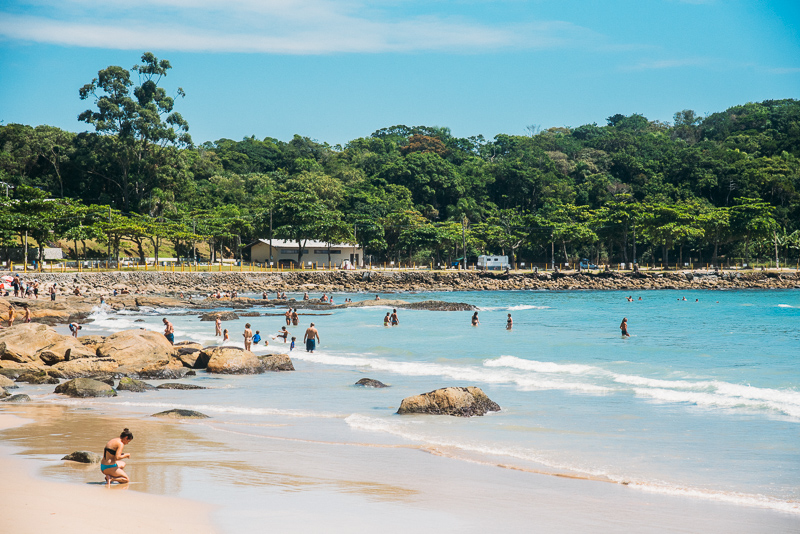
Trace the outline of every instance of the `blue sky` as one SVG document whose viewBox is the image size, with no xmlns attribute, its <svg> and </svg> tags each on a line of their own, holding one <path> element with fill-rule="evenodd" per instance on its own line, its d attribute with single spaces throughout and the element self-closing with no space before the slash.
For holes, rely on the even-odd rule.
<svg viewBox="0 0 800 534">
<path fill-rule="evenodd" d="M 294 133 L 336 145 L 394 124 L 448 126 L 455 136 L 525 134 L 529 124 L 544 128 L 604 122 L 609 115 L 641 113 L 653 120 L 670 121 L 674 112 L 690 108 L 703 115 L 750 101 L 800 97 L 800 1 L 714 0 L 450 0 L 340 0 L 103 0 L 7 0 L 0 5 L 0 119 L 3 123 L 48 124 L 75 132 L 89 129 L 76 116 L 90 105 L 78 98 L 78 89 L 108 65 L 133 66 L 145 50 L 171 62 L 173 68 L 162 84 L 171 92 L 182 86 L 187 96 L 177 104 L 196 143 L 223 138 L 238 139 L 251 135 L 289 140 Z"/>
</svg>

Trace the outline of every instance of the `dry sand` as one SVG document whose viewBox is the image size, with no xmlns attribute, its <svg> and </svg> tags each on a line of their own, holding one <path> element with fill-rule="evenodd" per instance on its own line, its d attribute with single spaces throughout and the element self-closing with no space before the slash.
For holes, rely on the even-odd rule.
<svg viewBox="0 0 800 534">
<path fill-rule="evenodd" d="M 0 449 L 0 472 L 2 476 L 0 487 L 0 532 L 22 534 L 48 532 L 63 534 L 112 531 L 122 533 L 162 532 L 181 533 L 212 533 L 217 531 L 212 525 L 207 505 L 182 499 L 133 491 L 123 485 L 114 485 L 109 488 L 101 483 L 102 476 L 97 465 L 85 466 L 78 464 L 64 467 L 96 471 L 93 483 L 65 483 L 41 479 L 34 474 L 40 462 L 17 455 L 6 439 Z M 23 430 L 31 420 L 11 414 L 0 412 L 0 430 Z M 75 462 L 62 462 L 69 465 Z"/>
</svg>

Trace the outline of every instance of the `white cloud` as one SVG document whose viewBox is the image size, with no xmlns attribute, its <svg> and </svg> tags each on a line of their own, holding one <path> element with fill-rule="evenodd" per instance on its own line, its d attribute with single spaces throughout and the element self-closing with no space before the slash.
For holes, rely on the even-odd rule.
<svg viewBox="0 0 800 534">
<path fill-rule="evenodd" d="M 4 39 L 73 46 L 136 50 L 154 48 L 166 50 L 298 54 L 400 52 L 442 50 L 470 52 L 506 48 L 546 49 L 550 48 L 606 46 L 605 38 L 585 28 L 561 21 L 499 24 L 490 25 L 451 15 L 416 16 L 403 13 L 385 12 L 375 6 L 351 0 L 236 0 L 225 2 L 217 0 L 141 0 L 133 4 L 128 1 L 108 0 L 100 4 L 87 0 L 63 0 L 58 3 L 39 0 L 39 9 L 0 13 L 0 34 Z"/>
</svg>

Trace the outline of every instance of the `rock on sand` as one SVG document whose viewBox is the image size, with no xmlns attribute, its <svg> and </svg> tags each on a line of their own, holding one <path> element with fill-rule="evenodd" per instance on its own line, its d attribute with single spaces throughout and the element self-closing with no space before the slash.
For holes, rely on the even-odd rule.
<svg viewBox="0 0 800 534">
<path fill-rule="evenodd" d="M 481 416 L 490 411 L 500 411 L 500 407 L 487 396 L 479 387 L 447 387 L 423 394 L 405 398 L 397 412 L 399 414 L 422 413 L 428 414 L 461 416 L 466 417 L 477 415 Z"/>
</svg>

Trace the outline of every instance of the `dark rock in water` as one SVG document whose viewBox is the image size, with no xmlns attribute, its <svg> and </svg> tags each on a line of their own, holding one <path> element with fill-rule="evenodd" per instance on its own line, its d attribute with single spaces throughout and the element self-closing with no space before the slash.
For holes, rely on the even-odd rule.
<svg viewBox="0 0 800 534">
<path fill-rule="evenodd" d="M 259 317 L 261 313 L 257 312 L 246 312 L 244 313 L 240 313 L 239 316 L 242 317 Z"/>
<path fill-rule="evenodd" d="M 156 390 L 157 388 L 145 382 L 128 377 L 125 377 L 120 380 L 117 390 L 121 390 L 135 392 L 140 392 Z"/>
<path fill-rule="evenodd" d="M 139 370 L 136 374 L 139 378 L 144 379 L 166 380 L 167 379 L 180 379 L 184 377 L 189 370 L 181 365 L 173 365 L 157 368 L 147 368 Z"/>
<path fill-rule="evenodd" d="M 42 384 L 59 384 L 58 378 L 53 377 L 44 371 L 39 371 L 37 372 L 28 372 L 21 375 L 16 379 L 17 382 L 37 385 Z"/>
<path fill-rule="evenodd" d="M 138 323 L 145 322 L 147 322 L 143 319 L 136 319 L 134 322 Z"/>
<path fill-rule="evenodd" d="M 158 386 L 157 385 L 157 389 L 178 390 L 189 390 L 208 389 L 204 387 L 191 384 L 179 383 L 166 383 Z"/>
<path fill-rule="evenodd" d="M 3 398 L 3 402 L 8 402 L 12 403 L 17 402 L 29 402 L 32 400 L 31 399 L 28 395 L 24 394 L 16 394 L 4 399 Z"/>
<path fill-rule="evenodd" d="M 368 378 L 363 378 L 357 381 L 355 385 L 367 387 L 380 388 L 385 388 L 389 386 L 377 380 L 372 379 Z"/>
<path fill-rule="evenodd" d="M 397 412 L 399 414 L 419 413 L 441 415 L 449 415 L 467 417 L 476 415 L 481 416 L 490 411 L 500 411 L 500 407 L 487 396 L 479 387 L 447 387 L 423 394 L 405 398 Z"/>
<path fill-rule="evenodd" d="M 209 418 L 209 416 L 196 411 L 180 409 L 174 409 L 166 411 L 157 413 L 152 415 L 154 417 L 162 417 L 178 419 L 198 419 Z"/>
<path fill-rule="evenodd" d="M 295 369 L 292 361 L 287 354 L 273 354 L 271 355 L 261 355 L 257 357 L 261 362 L 265 371 L 275 372 L 284 371 L 294 371 Z"/>
<path fill-rule="evenodd" d="M 67 395 L 73 397 L 112 397 L 117 395 L 116 391 L 106 383 L 87 378 L 77 378 L 63 383 L 56 387 L 54 392 Z"/>
<path fill-rule="evenodd" d="M 402 306 L 405 309 L 409 309 L 435 311 L 473 311 L 479 309 L 475 306 L 470 304 L 439 301 L 423 301 L 419 302 L 406 304 Z"/>
<path fill-rule="evenodd" d="M 205 313 L 200 316 L 200 321 L 216 321 L 217 317 L 222 321 L 239 320 L 239 315 L 232 311 L 223 311 L 221 312 L 211 312 Z"/>
<path fill-rule="evenodd" d="M 102 382 L 110 386 L 114 387 L 114 376 L 110 374 L 106 375 L 94 375 L 86 377 L 95 380 Z"/>
<path fill-rule="evenodd" d="M 185 376 L 196 376 L 197 373 L 193 370 L 190 370 L 186 372 Z"/>
<path fill-rule="evenodd" d="M 93 464 L 100 463 L 102 459 L 101 455 L 93 452 L 87 451 L 77 451 L 63 457 L 62 460 L 72 461 L 82 463 Z"/>
</svg>

